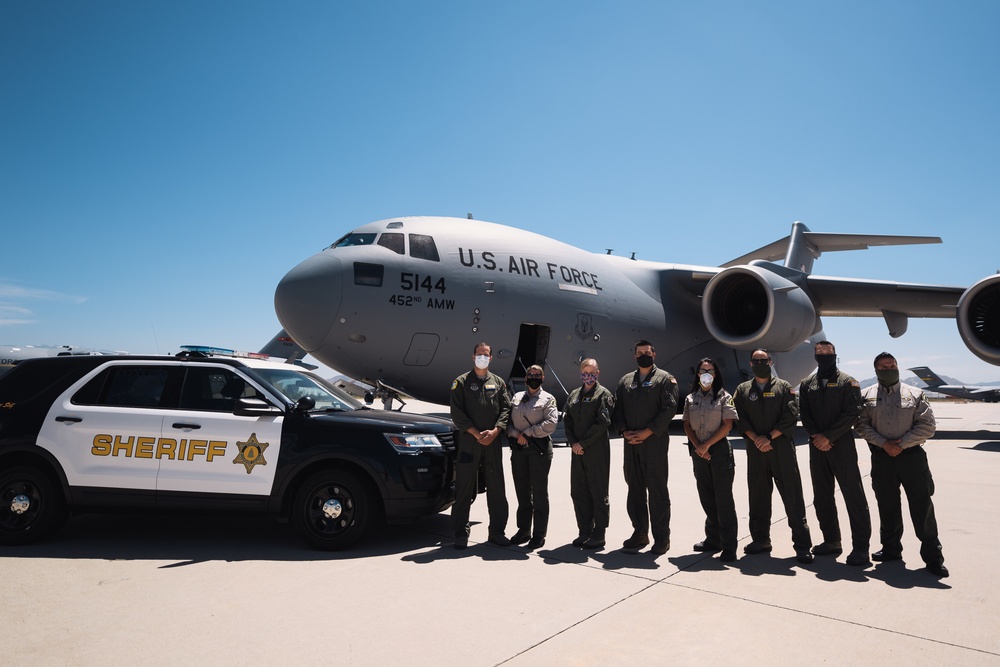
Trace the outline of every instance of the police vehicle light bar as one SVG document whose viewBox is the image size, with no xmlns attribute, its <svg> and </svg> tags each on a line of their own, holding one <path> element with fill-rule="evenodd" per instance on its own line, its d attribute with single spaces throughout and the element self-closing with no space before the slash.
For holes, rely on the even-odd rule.
<svg viewBox="0 0 1000 667">
<path fill-rule="evenodd" d="M 181 349 L 187 351 L 200 353 L 213 356 L 224 356 L 240 358 L 263 359 L 269 359 L 269 355 L 262 353 L 237 351 L 230 349 L 220 348 L 208 346 L 188 345 L 181 345 Z"/>
</svg>

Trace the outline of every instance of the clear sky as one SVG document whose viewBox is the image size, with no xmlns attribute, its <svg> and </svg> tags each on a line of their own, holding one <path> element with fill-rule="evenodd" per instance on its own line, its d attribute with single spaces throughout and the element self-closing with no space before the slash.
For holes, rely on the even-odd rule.
<svg viewBox="0 0 1000 667">
<path fill-rule="evenodd" d="M 274 287 L 288 269 L 362 223 L 405 214 L 474 217 L 539 232 L 599 253 L 608 248 L 648 260 L 716 265 L 786 235 L 796 219 L 817 231 L 941 236 L 944 244 L 827 254 L 815 263 L 816 274 L 967 286 L 1000 269 L 1000 3 L 993 0 L 619 2 L 319 1 L 315 2 L 87 0 L 3 0 L 0 4 L 0 344 L 69 344 L 134 352 L 174 352 L 186 342 L 257 350 L 280 329 L 273 308 Z M 843 369 L 870 378 L 872 356 L 886 348 L 905 366 L 926 365 L 965 382 L 1000 380 L 1000 371 L 966 351 L 953 320 L 911 320 L 908 334 L 894 341 L 878 319 L 826 319 L 826 332 L 838 345 Z"/>
</svg>

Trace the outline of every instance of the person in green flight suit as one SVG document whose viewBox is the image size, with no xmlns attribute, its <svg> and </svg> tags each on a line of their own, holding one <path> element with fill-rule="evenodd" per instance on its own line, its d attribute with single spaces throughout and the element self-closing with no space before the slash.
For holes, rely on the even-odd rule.
<svg viewBox="0 0 1000 667">
<path fill-rule="evenodd" d="M 817 342 L 814 348 L 818 371 L 801 382 L 798 394 L 800 417 L 803 427 L 810 435 L 809 459 L 814 498 L 814 507 L 824 541 L 812 548 L 815 555 L 839 555 L 842 551 L 841 532 L 835 500 L 835 484 L 840 487 L 848 513 L 852 539 L 852 549 L 846 560 L 847 565 L 865 567 L 871 564 L 868 558 L 871 534 L 871 518 L 858 463 L 858 453 L 852 428 L 858 421 L 861 410 L 861 391 L 858 381 L 838 369 L 835 346 L 826 340 Z"/>
<path fill-rule="evenodd" d="M 596 359 L 588 358 L 581 362 L 580 370 L 581 386 L 574 389 L 567 399 L 564 420 L 564 430 L 572 451 L 571 466 L 571 494 L 579 533 L 572 546 L 598 550 L 604 548 L 606 531 L 609 523 L 610 440 L 609 431 L 614 403 L 613 394 L 599 383 L 600 370 Z"/>
<path fill-rule="evenodd" d="M 770 538 L 772 490 L 775 485 L 783 502 L 798 563 L 807 564 L 813 561 L 811 550 L 812 543 L 806 518 L 803 492 L 792 435 L 797 423 L 796 401 L 789 383 L 772 375 L 772 361 L 769 353 L 764 348 L 756 348 L 751 354 L 751 367 L 755 377 L 739 385 L 734 395 L 734 404 L 738 413 L 737 430 L 745 439 L 748 463 L 749 521 L 752 542 L 743 548 L 746 554 L 769 553 L 772 548 Z"/>
<path fill-rule="evenodd" d="M 473 358 L 475 368 L 455 379 L 451 387 L 450 415 L 459 432 L 456 463 L 455 502 L 452 508 L 452 520 L 456 549 L 466 549 L 470 533 L 469 518 L 471 505 L 477 493 L 479 472 L 481 468 L 485 479 L 489 517 L 488 541 L 499 546 L 507 546 L 511 543 L 504 534 L 509 515 L 503 470 L 502 441 L 499 437 L 507 427 L 512 404 L 504 380 L 488 370 L 492 357 L 491 346 L 487 343 L 480 343 L 475 346 Z"/>
<path fill-rule="evenodd" d="M 635 345 L 634 351 L 638 369 L 622 377 L 617 386 L 612 428 L 624 438 L 624 475 L 628 487 L 627 510 L 633 526 L 633 535 L 624 542 L 622 550 L 627 553 L 636 553 L 649 543 L 649 531 L 652 530 L 653 544 L 650 551 L 655 554 L 666 554 L 670 545 L 670 501 L 668 487 L 668 464 L 669 426 L 678 409 L 678 388 L 676 380 L 670 373 L 655 366 L 655 349 L 649 341 L 641 340 Z"/>
</svg>

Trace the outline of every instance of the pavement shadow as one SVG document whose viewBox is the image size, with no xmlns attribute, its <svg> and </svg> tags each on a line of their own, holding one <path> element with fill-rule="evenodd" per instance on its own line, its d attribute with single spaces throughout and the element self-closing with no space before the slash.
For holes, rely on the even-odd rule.
<svg viewBox="0 0 1000 667">
<path fill-rule="evenodd" d="M 176 561 L 165 568 L 215 561 L 337 561 L 408 552 L 442 543 L 442 535 L 448 535 L 451 517 L 441 514 L 423 518 L 414 524 L 376 527 L 358 544 L 345 551 L 326 552 L 310 549 L 288 523 L 273 519 L 247 517 L 114 514 L 88 514 L 72 518 L 46 542 L 0 549 L 0 557 L 75 559 Z"/>
<path fill-rule="evenodd" d="M 959 447 L 961 448 L 970 450 L 992 452 L 1000 452 L 1000 441 L 988 441 L 986 442 L 982 442 L 970 447 Z"/>
<path fill-rule="evenodd" d="M 879 580 L 893 588 L 902 589 L 911 589 L 918 588 L 948 590 L 953 588 L 943 580 L 932 574 L 922 567 L 918 569 L 907 569 L 905 560 L 877 563 L 872 570 L 867 571 L 869 577 L 874 580 Z"/>
</svg>

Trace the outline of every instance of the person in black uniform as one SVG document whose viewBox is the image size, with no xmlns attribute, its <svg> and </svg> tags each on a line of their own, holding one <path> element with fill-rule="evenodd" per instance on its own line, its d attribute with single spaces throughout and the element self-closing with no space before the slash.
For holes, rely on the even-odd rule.
<svg viewBox="0 0 1000 667">
<path fill-rule="evenodd" d="M 573 455 L 571 461 L 571 493 L 579 534 L 572 544 L 585 549 L 602 549 L 605 545 L 606 529 L 609 523 L 610 440 L 608 432 L 615 399 L 610 391 L 599 383 L 600 371 L 596 359 L 584 359 L 580 367 L 581 386 L 573 390 L 567 399 L 564 420 L 564 430 Z"/>
<path fill-rule="evenodd" d="M 798 562 L 805 564 L 813 562 L 811 537 L 806 519 L 804 498 L 792 435 L 797 423 L 795 400 L 790 383 L 772 376 L 771 357 L 764 348 L 756 348 L 751 355 L 751 367 L 755 377 L 739 385 L 734 395 L 734 402 L 738 415 L 737 430 L 745 438 L 748 463 L 749 519 L 752 542 L 743 548 L 746 554 L 769 553 L 772 548 L 770 538 L 772 490 L 776 485 L 785 508 Z"/>
<path fill-rule="evenodd" d="M 652 528 L 653 544 L 650 551 L 655 554 L 666 554 L 670 545 L 670 501 L 668 489 L 668 465 L 669 425 L 677 411 L 679 394 L 676 379 L 669 373 L 655 366 L 655 350 L 649 341 L 641 340 L 635 345 L 635 356 L 638 368 L 622 377 L 616 391 L 613 419 L 613 429 L 624 437 L 624 476 L 628 487 L 627 510 L 633 525 L 633 535 L 623 543 L 623 552 L 636 553 L 649 543 L 649 532 Z"/>
<path fill-rule="evenodd" d="M 936 432 L 936 420 L 922 390 L 899 382 L 899 370 L 895 358 L 887 352 L 882 352 L 873 360 L 878 383 L 865 389 L 862 395 L 863 405 L 857 431 L 869 444 L 871 452 L 871 482 L 879 509 L 881 549 L 871 555 L 874 561 L 889 561 L 902 559 L 903 518 L 901 509 L 900 486 L 905 490 L 915 534 L 921 543 L 920 554 L 929 572 L 939 577 L 950 576 L 944 560 L 933 502 L 934 484 L 923 443 Z"/>
<path fill-rule="evenodd" d="M 467 548 L 470 531 L 469 518 L 471 505 L 477 493 L 479 472 L 481 468 L 485 479 L 489 516 L 488 541 L 503 547 L 511 544 L 504 534 L 509 514 L 502 463 L 502 441 L 498 437 L 507 427 L 511 404 L 504 380 L 488 370 L 492 357 L 490 344 L 480 342 L 475 348 L 473 357 L 475 369 L 456 378 L 451 388 L 450 415 L 459 432 L 456 463 L 455 502 L 452 508 L 452 519 L 456 549 Z"/>
<path fill-rule="evenodd" d="M 518 506 L 516 513 L 517 532 L 511 539 L 512 544 L 518 545 L 528 542 L 530 550 L 544 547 L 549 515 L 548 478 L 553 455 L 551 434 L 555 431 L 558 421 L 558 411 L 555 397 L 543 389 L 544 372 L 541 366 L 533 365 L 526 372 L 527 389 L 516 394 L 512 402 L 508 431 L 511 451 L 511 470 Z"/>
<path fill-rule="evenodd" d="M 859 383 L 852 377 L 838 370 L 835 346 L 826 340 L 816 343 L 814 350 L 818 371 L 802 381 L 799 390 L 799 407 L 801 423 L 810 436 L 809 458 L 815 509 L 824 541 L 812 549 L 815 555 L 839 555 L 842 551 L 841 533 L 834 493 L 836 483 L 840 487 L 847 509 L 851 529 L 852 549 L 847 558 L 847 565 L 863 567 L 870 565 L 868 555 L 871 533 L 871 518 L 858 464 L 858 456 L 852 427 L 857 423 L 861 409 L 861 393 Z"/>
<path fill-rule="evenodd" d="M 732 448 L 727 438 L 737 417 L 732 397 L 724 388 L 722 375 L 716 362 L 710 358 L 703 358 L 698 365 L 698 373 L 684 404 L 683 419 L 693 463 L 693 470 L 700 502 L 706 514 L 704 540 L 694 545 L 694 550 L 700 552 L 721 551 L 720 560 L 724 562 L 735 562 L 738 537 L 738 526 L 733 490 L 735 463 Z"/>
</svg>

